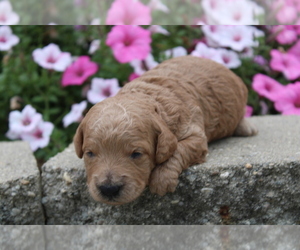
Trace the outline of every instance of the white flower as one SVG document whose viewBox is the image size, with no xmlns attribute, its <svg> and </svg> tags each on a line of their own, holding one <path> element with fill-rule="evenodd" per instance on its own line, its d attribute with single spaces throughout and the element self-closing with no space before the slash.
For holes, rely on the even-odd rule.
<svg viewBox="0 0 300 250">
<path fill-rule="evenodd" d="M 67 52 L 61 52 L 61 51 L 57 45 L 52 43 L 47 46 L 46 45 L 43 49 L 39 48 L 34 50 L 32 54 L 33 56 L 34 61 L 40 65 L 42 67 L 48 69 L 53 69 L 57 71 L 63 71 L 70 65 L 72 61 L 71 54 Z"/>
<path fill-rule="evenodd" d="M 13 25 L 18 24 L 20 19 L 18 15 L 19 14 L 14 13 L 12 7 L 10 3 L 11 2 L 4 0 L 6 1 L 0 1 L 0 25 Z"/>
<path fill-rule="evenodd" d="M 222 32 L 222 38 L 220 42 L 220 45 L 225 47 L 229 47 L 237 51 L 241 51 L 248 47 L 255 47 L 259 46 L 258 41 L 254 41 L 254 36 L 252 30 L 247 26 L 229 26 L 228 28 L 227 26 L 227 31 Z"/>
<path fill-rule="evenodd" d="M 0 29 L 0 51 L 6 51 L 10 49 L 11 49 L 11 47 L 19 43 L 19 39 L 16 35 L 12 34 L 12 31 L 10 27 L 8 26 L 1 26 Z"/>
<path fill-rule="evenodd" d="M 91 25 L 100 25 L 101 23 L 101 19 L 100 18 L 96 18 L 92 20 L 90 24 Z"/>
<path fill-rule="evenodd" d="M 154 55 L 150 54 L 143 60 L 144 61 L 136 59 L 131 61 L 130 64 L 134 69 L 134 73 L 138 74 L 136 75 L 141 75 L 146 72 L 146 71 L 151 69 L 157 66 L 158 64 L 159 63 L 155 61 L 153 56 Z"/>
<path fill-rule="evenodd" d="M 222 64 L 228 68 L 238 68 L 241 64 L 241 62 L 237 53 L 236 52 L 224 49 L 217 49 L 218 53 L 219 51 L 220 56 L 222 59 Z"/>
<path fill-rule="evenodd" d="M 71 110 L 63 119 L 63 124 L 65 128 L 74 122 L 79 122 L 82 120 L 83 116 L 82 114 L 85 109 L 86 109 L 87 105 L 87 101 L 83 101 L 78 104 L 73 104 L 71 108 Z"/>
<path fill-rule="evenodd" d="M 97 40 L 93 40 L 90 45 L 88 53 L 91 54 L 93 54 L 99 49 L 101 41 L 100 39 L 95 39 Z"/>
<path fill-rule="evenodd" d="M 161 26 L 159 25 L 152 25 L 147 29 L 150 30 L 151 33 L 158 33 L 166 35 L 167 35 L 171 34 L 165 29 Z"/>
<path fill-rule="evenodd" d="M 38 148 L 42 148 L 46 147 L 49 143 L 50 139 L 50 135 L 51 135 L 54 128 L 54 125 L 50 122 L 45 122 L 41 120 L 34 129 L 33 131 L 27 133 L 23 133 L 21 136 L 21 139 L 25 141 L 29 142 L 32 151 L 36 151 Z"/>
<path fill-rule="evenodd" d="M 164 52 L 164 54 L 165 54 L 167 58 L 173 58 L 182 56 L 186 56 L 187 55 L 187 51 L 184 47 L 180 46 L 173 48 Z"/>
<path fill-rule="evenodd" d="M 205 44 L 200 42 L 200 43 L 197 44 L 194 51 L 191 52 L 191 55 L 199 57 L 204 58 L 210 59 L 219 63 L 223 64 L 223 60 L 220 55 L 220 54 L 216 49 L 207 47 Z"/>
<path fill-rule="evenodd" d="M 232 49 L 240 52 L 249 47 L 255 47 L 259 45 L 258 41 L 254 40 L 255 36 L 259 36 L 263 35 L 255 28 L 250 26 L 241 25 L 235 26 L 211 26 L 205 25 L 201 27 L 205 34 L 207 41 L 210 46 L 217 47 L 229 47 Z"/>
<path fill-rule="evenodd" d="M 18 111 L 14 111 L 10 112 L 9 117 L 9 130 L 6 135 L 9 139 L 19 139 L 23 133 L 27 133 L 33 131 L 34 129 L 37 125 L 42 119 L 42 115 L 36 112 L 36 110 L 30 105 L 26 105 L 22 111 L 22 112 Z"/>
<path fill-rule="evenodd" d="M 148 6 L 149 6 L 151 10 L 159 10 L 166 13 L 169 13 L 169 8 L 159 0 L 150 0 L 149 4 L 148 2 Z"/>
<path fill-rule="evenodd" d="M 260 24 L 256 16 L 264 14 L 264 9 L 251 0 L 202 0 L 202 6 L 206 15 L 208 25 L 209 24 L 214 24 L 218 25 L 222 24 L 239 25 L 251 25 Z"/>
<path fill-rule="evenodd" d="M 113 79 L 93 78 L 92 81 L 91 85 L 91 89 L 87 92 L 87 98 L 90 103 L 95 104 L 104 100 L 105 99 L 116 95 L 120 89 L 118 82 L 118 80 L 114 78 Z"/>
</svg>

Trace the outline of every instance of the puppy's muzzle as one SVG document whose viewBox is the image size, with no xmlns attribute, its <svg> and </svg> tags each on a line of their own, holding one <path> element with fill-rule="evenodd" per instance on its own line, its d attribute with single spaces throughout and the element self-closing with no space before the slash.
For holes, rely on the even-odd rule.
<svg viewBox="0 0 300 250">
<path fill-rule="evenodd" d="M 103 196 L 110 199 L 117 197 L 119 195 L 120 191 L 121 190 L 123 186 L 121 185 L 101 185 L 97 187 L 100 192 L 102 195 Z"/>
</svg>

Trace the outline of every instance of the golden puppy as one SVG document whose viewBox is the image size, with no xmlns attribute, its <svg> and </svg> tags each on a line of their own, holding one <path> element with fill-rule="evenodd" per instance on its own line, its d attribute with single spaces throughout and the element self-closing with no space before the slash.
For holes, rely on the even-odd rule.
<svg viewBox="0 0 300 250">
<path fill-rule="evenodd" d="M 228 69 L 221 65 L 210 60 L 191 56 L 186 56 L 167 60 L 148 72 L 124 86 L 115 97 L 109 98 L 93 106 L 83 120 L 77 130 L 74 140 L 77 156 L 84 159 L 87 175 L 87 181 L 90 193 L 95 200 L 110 204 L 122 204 L 132 201 L 138 197 L 148 184 L 152 193 L 163 195 L 176 189 L 180 173 L 191 165 L 204 162 L 207 151 L 207 145 L 210 141 L 233 135 L 242 136 L 250 136 L 256 134 L 256 129 L 249 124 L 243 117 L 247 98 L 247 89 L 241 79 Z"/>
</svg>

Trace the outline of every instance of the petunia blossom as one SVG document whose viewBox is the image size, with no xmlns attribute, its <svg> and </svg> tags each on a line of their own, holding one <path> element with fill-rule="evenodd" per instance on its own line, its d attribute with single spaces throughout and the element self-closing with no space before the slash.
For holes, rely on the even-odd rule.
<svg viewBox="0 0 300 250">
<path fill-rule="evenodd" d="M 88 53 L 91 54 L 93 54 L 99 49 L 101 41 L 100 39 L 95 39 L 97 40 L 93 40 L 90 45 Z"/>
<path fill-rule="evenodd" d="M 152 34 L 157 33 L 166 35 L 170 35 L 169 31 L 162 27 L 163 26 L 157 25 L 152 25 L 147 29 L 150 31 L 152 32 L 150 33 L 154 33 Z"/>
<path fill-rule="evenodd" d="M 182 56 L 186 56 L 187 55 L 187 51 L 184 47 L 180 46 L 176 47 L 175 47 L 164 52 L 165 56 L 168 58 L 173 58 Z"/>
<path fill-rule="evenodd" d="M 130 64 L 134 69 L 134 73 L 138 74 L 136 75 L 141 75 L 147 71 L 151 69 L 152 69 L 158 65 L 158 62 L 155 61 L 153 56 L 151 53 L 143 60 L 134 60 L 130 62 Z"/>
<path fill-rule="evenodd" d="M 15 45 L 19 43 L 19 39 L 16 35 L 12 34 L 12 31 L 10 27 L 8 26 L 1 26 L 0 29 L 0 51 L 6 51 L 10 49 Z"/>
<path fill-rule="evenodd" d="M 6 135 L 9 139 L 20 139 L 22 134 L 30 132 L 34 130 L 34 129 L 37 125 L 42 119 L 42 115 L 36 112 L 36 110 L 30 105 L 26 105 L 21 112 L 16 110 L 15 111 L 11 111 L 9 115 L 9 130 Z"/>
<path fill-rule="evenodd" d="M 88 56 L 80 56 L 76 61 L 67 68 L 63 74 L 62 79 L 62 86 L 76 85 L 80 85 L 83 84 L 86 79 L 90 76 L 96 73 L 98 69 L 98 67 L 97 63 L 90 61 L 90 57 Z"/>
<path fill-rule="evenodd" d="M 79 122 L 82 120 L 83 116 L 82 114 L 85 109 L 86 109 L 87 105 L 87 101 L 83 101 L 78 104 L 73 104 L 71 108 L 71 110 L 63 119 L 63 123 L 64 127 L 68 127 L 71 124 L 75 122 Z"/>
<path fill-rule="evenodd" d="M 119 63 L 127 63 L 135 59 L 143 60 L 147 57 L 151 50 L 150 44 L 152 40 L 151 39 L 151 32 L 138 26 L 131 26 L 122 25 L 118 26 L 114 26 L 107 36 L 106 44 L 112 48 L 114 56 Z"/>
<path fill-rule="evenodd" d="M 241 61 L 237 53 L 233 51 L 225 49 L 217 49 L 218 52 L 222 60 L 222 64 L 228 68 L 237 68 L 241 65 Z"/>
<path fill-rule="evenodd" d="M 275 80 L 274 79 L 262 74 L 256 74 L 253 79 L 252 86 L 253 89 L 261 96 L 265 97 L 270 100 L 273 101 L 277 100 L 282 91 L 284 91 L 285 87 Z"/>
<path fill-rule="evenodd" d="M 270 67 L 274 70 L 282 72 L 287 79 L 289 80 L 293 80 L 297 79 L 300 75 L 300 61 L 297 57 L 292 54 L 288 53 L 283 53 L 277 50 L 272 49 L 270 53 L 271 55 Z"/>
<path fill-rule="evenodd" d="M 277 26 L 272 26 L 272 30 L 271 28 L 272 33 L 276 35 L 276 40 L 281 44 L 291 44 L 296 41 L 297 41 L 297 33 L 296 29 L 294 29 L 292 25 L 275 25 Z"/>
<path fill-rule="evenodd" d="M 137 78 L 141 76 L 135 73 L 131 73 L 128 80 L 131 81 L 132 81 Z"/>
<path fill-rule="evenodd" d="M 208 46 L 219 47 L 229 47 L 234 50 L 240 52 L 249 47 L 255 47 L 259 45 L 258 41 L 254 41 L 255 37 L 261 36 L 264 34 L 256 29 L 256 28 L 248 26 L 243 25 L 237 26 L 214 26 L 202 25 L 202 29 L 207 39 Z"/>
<path fill-rule="evenodd" d="M 194 51 L 191 52 L 192 57 L 193 56 L 197 56 L 198 57 L 210 59 L 217 62 L 221 64 L 223 64 L 223 61 L 221 57 L 219 52 L 216 49 L 207 47 L 205 44 L 200 42 L 200 43 L 197 44 Z"/>
<path fill-rule="evenodd" d="M 150 0 L 150 3 L 149 1 L 148 5 L 152 11 L 154 10 L 158 10 L 163 12 L 168 13 L 170 12 L 169 8 L 163 3 L 161 2 L 163 1 L 157 0 Z"/>
<path fill-rule="evenodd" d="M 151 15 L 151 8 L 141 3 L 140 1 L 136 0 L 115 0 L 112 4 L 110 8 L 107 13 L 107 17 L 106 22 L 107 25 L 148 25 L 150 24 L 152 20 Z"/>
<path fill-rule="evenodd" d="M 95 104 L 104 100 L 105 99 L 116 95 L 120 89 L 118 82 L 118 80 L 114 78 L 113 79 L 93 78 L 91 84 L 91 88 L 87 93 L 87 98 L 90 103 Z"/>
<path fill-rule="evenodd" d="M 50 122 L 46 122 L 41 120 L 34 129 L 33 131 L 28 132 L 21 134 L 21 139 L 24 141 L 30 142 L 29 143 L 32 150 L 32 151 L 36 151 L 38 148 L 42 148 L 46 147 L 49 143 L 50 139 L 50 137 L 54 128 L 54 125 Z"/>
<path fill-rule="evenodd" d="M 280 112 L 284 115 L 300 115 L 300 82 L 297 82 L 293 84 L 288 84 L 285 89 L 277 100 L 276 100 L 274 105 L 276 110 Z"/>
<path fill-rule="evenodd" d="M 300 60 L 300 38 L 287 52 L 287 53 L 292 55 L 296 57 Z"/>
<path fill-rule="evenodd" d="M 273 0 L 271 7 L 276 13 L 275 17 L 280 24 L 288 24 L 296 21 L 297 17 L 297 13 L 299 10 L 300 9 L 297 10 L 297 3 L 300 7 L 298 0 L 275 0 L 274 2 Z"/>
<path fill-rule="evenodd" d="M 250 106 L 246 105 L 245 109 L 245 113 L 244 117 L 248 117 L 252 116 L 253 110 L 254 109 Z"/>
<path fill-rule="evenodd" d="M 14 12 L 13 11 L 11 4 L 8 0 L 3 0 L 5 1 L 0 1 L 0 25 L 13 25 L 18 24 L 20 19 L 18 14 Z"/>
<path fill-rule="evenodd" d="M 207 24 L 220 25 L 228 24 L 231 25 L 252 25 L 259 24 L 257 17 L 259 15 L 264 15 L 264 9 L 253 1 L 249 0 L 202 0 L 201 4 L 205 13 L 207 21 Z"/>
<path fill-rule="evenodd" d="M 70 65 L 72 61 L 71 54 L 67 52 L 61 52 L 60 48 L 55 44 L 52 43 L 48 45 L 41 49 L 42 48 L 35 49 L 32 54 L 33 56 L 34 61 L 40 65 L 42 67 L 48 69 L 52 69 L 58 71 L 63 71 Z"/>
</svg>

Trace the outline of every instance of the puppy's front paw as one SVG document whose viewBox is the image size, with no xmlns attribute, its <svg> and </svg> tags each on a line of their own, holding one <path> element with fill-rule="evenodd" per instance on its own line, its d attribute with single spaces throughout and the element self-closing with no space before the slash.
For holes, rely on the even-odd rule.
<svg viewBox="0 0 300 250">
<path fill-rule="evenodd" d="M 162 165 L 157 167 L 153 170 L 151 174 L 149 186 L 151 193 L 155 193 L 161 196 L 165 195 L 168 192 L 174 192 L 178 184 L 178 173 L 175 171 L 167 168 Z"/>
</svg>

